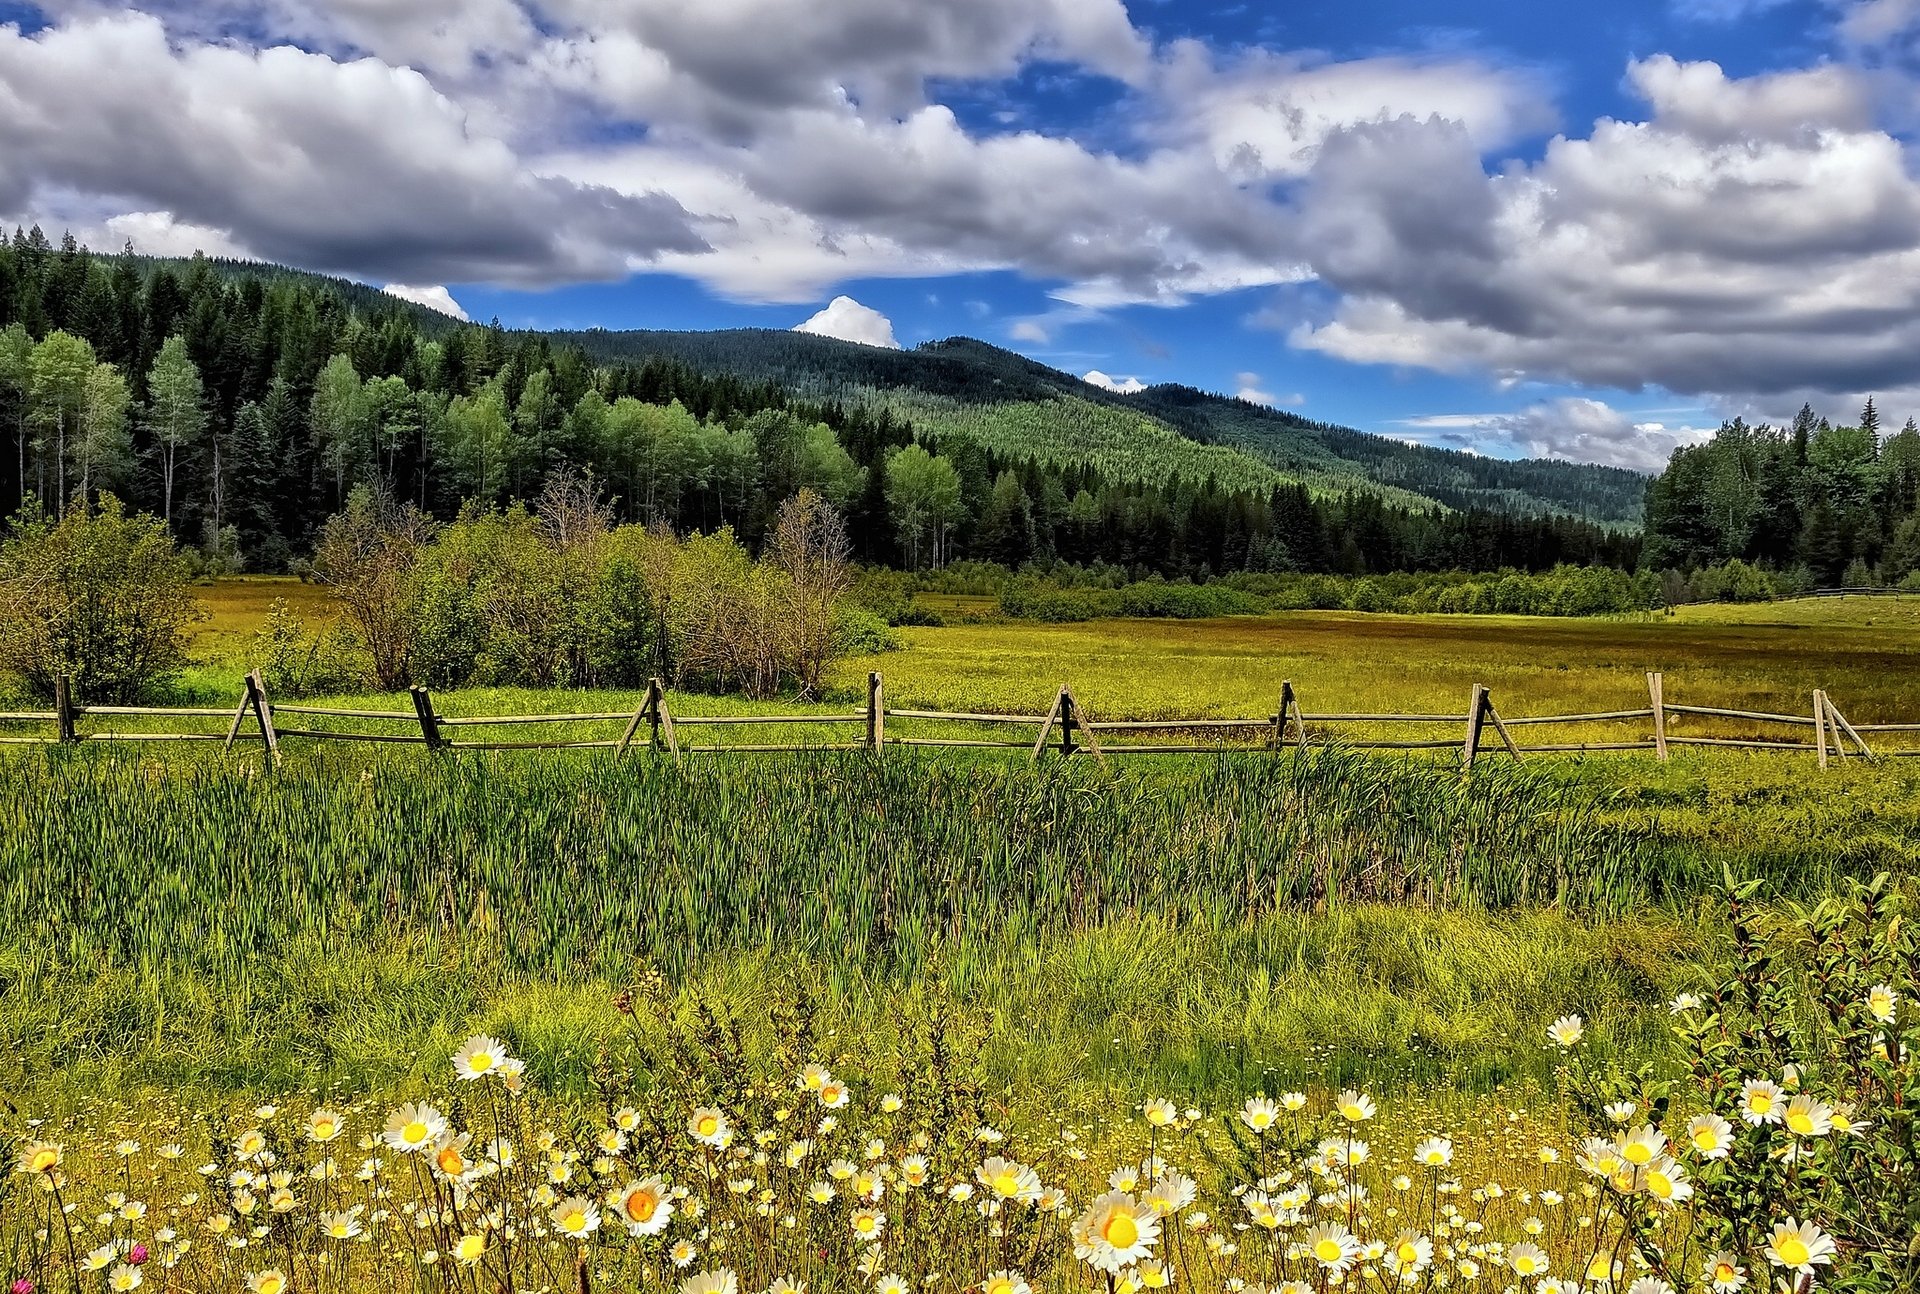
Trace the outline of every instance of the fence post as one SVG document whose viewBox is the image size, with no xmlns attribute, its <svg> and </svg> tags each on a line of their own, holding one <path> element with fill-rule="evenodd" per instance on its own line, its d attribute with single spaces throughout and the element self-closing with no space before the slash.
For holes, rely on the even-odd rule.
<svg viewBox="0 0 1920 1294">
<path fill-rule="evenodd" d="M 1063 760 L 1071 757 L 1075 750 L 1073 737 L 1075 714 L 1075 708 L 1072 696 L 1063 684 L 1057 704 L 1060 715 L 1061 739 L 1061 753 Z"/>
<path fill-rule="evenodd" d="M 1648 672 L 1646 676 L 1653 715 L 1654 739 L 1658 761 L 1668 763 L 1669 753 L 1664 695 L 1664 675 L 1660 672 Z"/>
<path fill-rule="evenodd" d="M 72 693 L 72 678 L 68 675 L 63 674 L 56 677 L 54 681 L 56 719 L 58 731 L 58 740 L 62 743 L 74 743 L 79 740 L 76 729 L 76 719 Z"/>
<path fill-rule="evenodd" d="M 1522 754 L 1493 703 L 1489 692 L 1484 700 L 1485 713 L 1491 720 L 1507 752 L 1519 763 L 1523 760 Z"/>
<path fill-rule="evenodd" d="M 1842 735 L 1850 739 L 1858 749 L 1860 755 L 1870 763 L 1877 762 L 1873 752 L 1864 739 L 1833 703 L 1829 693 L 1826 697 L 1826 707 L 1830 724 L 1835 734 L 1835 745 L 1837 749 L 1843 749 L 1841 742 Z"/>
<path fill-rule="evenodd" d="M 431 698 L 427 690 L 418 686 L 412 686 L 410 692 L 426 745 L 429 750 L 441 750 L 445 744 L 432 705 Z"/>
<path fill-rule="evenodd" d="M 1091 726 L 1093 719 L 1090 713 L 1080 706 L 1069 688 L 1063 687 L 1063 695 L 1065 699 L 1067 719 L 1063 726 L 1063 735 L 1077 729 L 1084 734 L 1085 748 L 1091 752 L 1103 769 L 1107 766 L 1096 730 Z"/>
<path fill-rule="evenodd" d="M 1030 757 L 1030 762 L 1037 762 L 1045 747 L 1053 725 L 1061 716 L 1066 694 L 1063 686 L 1050 710 L 1041 723 Z"/>
<path fill-rule="evenodd" d="M 1476 760 L 1483 730 L 1488 691 L 1484 685 L 1476 683 L 1473 687 L 1462 757 L 1464 770 L 1471 770 Z"/>
<path fill-rule="evenodd" d="M 652 737 L 654 748 L 658 749 L 663 736 L 668 750 L 672 755 L 677 766 L 680 762 L 680 753 L 671 715 L 666 704 L 664 681 L 657 677 L 650 680 L 649 687 L 653 716 Z"/>
<path fill-rule="evenodd" d="M 869 688 L 867 722 L 867 739 L 870 752 L 877 756 L 882 752 L 884 741 L 884 728 L 885 716 L 882 674 L 875 670 L 869 674 Z"/>
<path fill-rule="evenodd" d="M 272 720 L 270 704 L 268 700 L 263 675 L 256 669 L 248 673 L 245 681 L 249 700 L 257 718 L 267 753 L 267 764 L 270 769 L 278 766 L 280 758 L 277 741 L 277 732 Z"/>
<path fill-rule="evenodd" d="M 1824 691 L 1816 689 L 1813 694 L 1813 716 L 1819 769 L 1826 770 L 1829 762 L 1825 697 Z"/>
</svg>

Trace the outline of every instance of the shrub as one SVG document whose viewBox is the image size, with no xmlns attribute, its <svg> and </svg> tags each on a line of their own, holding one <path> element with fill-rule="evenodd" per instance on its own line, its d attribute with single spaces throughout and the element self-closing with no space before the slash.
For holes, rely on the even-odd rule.
<svg viewBox="0 0 1920 1294">
<path fill-rule="evenodd" d="M 130 702 L 163 683 L 185 663 L 185 630 L 205 615 L 190 588 L 192 570 L 159 518 L 126 512 L 119 500 L 103 493 L 96 509 L 77 504 L 57 522 L 35 503 L 18 515 L 0 546 L 0 669 L 20 674 L 41 695 L 52 694 L 57 676 L 71 675 L 79 698 L 96 702 Z"/>
</svg>

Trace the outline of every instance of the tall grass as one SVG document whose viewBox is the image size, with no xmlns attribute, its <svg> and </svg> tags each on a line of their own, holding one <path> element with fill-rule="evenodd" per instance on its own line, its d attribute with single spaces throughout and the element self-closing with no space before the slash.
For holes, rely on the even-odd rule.
<svg viewBox="0 0 1920 1294">
<path fill-rule="evenodd" d="M 1336 754 L 1204 758 L 1119 773 L 929 758 L 751 758 L 688 764 L 575 756 L 355 759 L 273 779 L 221 761 L 169 754 L 163 764 L 87 748 L 20 760 L 0 769 L 0 818 L 24 826 L 0 839 L 0 925 L 76 958 L 234 966 L 307 930 L 361 937 L 394 925 L 429 928 L 446 940 L 496 934 L 515 966 L 605 968 L 641 958 L 674 972 L 717 950 L 777 947 L 844 964 L 914 969 L 933 946 L 986 931 L 1082 929 L 1126 913 L 1222 924 L 1342 900 L 1493 909 L 1548 902 L 1594 913 L 1619 912 L 1691 891 L 1703 878 L 1695 861 L 1660 854 L 1634 831 L 1604 822 L 1580 789 L 1496 765 L 1467 780 L 1432 764 Z"/>
</svg>

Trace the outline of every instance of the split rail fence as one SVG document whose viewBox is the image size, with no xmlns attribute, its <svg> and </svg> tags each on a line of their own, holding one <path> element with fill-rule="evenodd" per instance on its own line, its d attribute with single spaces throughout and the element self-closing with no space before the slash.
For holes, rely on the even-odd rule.
<svg viewBox="0 0 1920 1294">
<path fill-rule="evenodd" d="M 1851 724 L 1824 690 L 1814 690 L 1807 710 L 1797 714 L 1678 704 L 1667 699 L 1664 674 L 1648 673 L 1646 706 L 1597 713 L 1503 716 L 1486 686 L 1474 684 L 1463 712 L 1446 714 L 1306 713 L 1291 681 L 1283 682 L 1275 711 L 1265 717 L 1099 720 L 1064 685 L 1045 714 L 937 711 L 886 706 L 882 675 L 870 674 L 866 708 L 832 714 L 675 715 L 662 682 L 652 679 L 635 711 L 454 717 L 440 713 L 427 689 L 412 688 L 409 710 L 354 709 L 270 701 L 260 672 L 247 674 L 237 709 L 76 704 L 70 679 L 58 679 L 52 711 L 0 712 L 0 745 L 65 745 L 88 742 L 259 742 L 277 764 L 284 740 L 422 745 L 433 751 L 611 749 L 621 756 L 638 747 L 672 756 L 765 752 L 869 751 L 898 747 L 1026 751 L 1036 761 L 1053 750 L 1065 759 L 1089 754 L 1104 765 L 1109 756 L 1272 751 L 1334 745 L 1355 750 L 1456 751 L 1463 767 L 1471 768 L 1484 752 L 1519 760 L 1529 755 L 1649 751 L 1665 762 L 1674 747 L 1712 747 L 1815 755 L 1821 769 L 1838 760 L 1920 756 L 1920 748 L 1874 747 L 1867 738 L 1920 733 L 1920 723 Z M 826 731 L 831 739 L 814 742 L 686 740 L 704 730 L 730 731 L 736 726 Z M 94 721 L 225 718 L 225 731 L 171 732 L 91 727 Z M 1673 730 L 1682 717 L 1791 729 L 1780 736 L 1697 735 Z M 1604 726 L 1603 739 L 1523 744 L 1516 729 Z M 501 733 L 536 726 L 575 734 L 516 740 Z M 942 728 L 947 735 L 910 735 L 889 729 L 889 721 Z M 1427 740 L 1379 734 L 1426 728 L 1456 733 Z M 50 733 L 6 734 L 15 725 L 48 726 Z M 373 731 L 323 726 L 338 721 L 377 725 Z M 1643 736 L 1620 727 L 1644 721 L 1650 730 Z"/>
</svg>

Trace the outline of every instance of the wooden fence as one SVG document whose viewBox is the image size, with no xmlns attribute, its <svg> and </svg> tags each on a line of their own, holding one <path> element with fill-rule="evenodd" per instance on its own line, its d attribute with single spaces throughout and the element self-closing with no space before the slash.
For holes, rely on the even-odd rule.
<svg viewBox="0 0 1920 1294">
<path fill-rule="evenodd" d="M 61 745 L 88 742 L 259 742 L 276 764 L 284 741 L 414 744 L 436 751 L 610 749 L 623 756 L 637 746 L 670 755 L 841 750 L 880 753 L 887 747 L 1025 750 L 1034 761 L 1053 749 L 1064 759 L 1087 754 L 1104 764 L 1109 756 L 1299 749 L 1331 745 L 1360 750 L 1454 751 L 1469 769 L 1484 752 L 1517 760 L 1533 754 L 1651 751 L 1664 762 L 1676 745 L 1812 753 L 1822 769 L 1834 760 L 1920 756 L 1920 750 L 1870 746 L 1867 736 L 1920 733 L 1920 723 L 1851 724 L 1824 690 L 1813 691 L 1807 711 L 1795 714 L 1685 705 L 1667 699 L 1664 675 L 1648 673 L 1646 706 L 1595 713 L 1503 716 L 1486 686 L 1474 684 L 1462 712 L 1441 714 L 1305 712 L 1291 681 L 1284 682 L 1273 714 L 1243 718 L 1098 720 L 1064 685 L 1045 714 L 944 711 L 887 707 L 882 675 L 870 674 L 865 708 L 832 714 L 675 715 L 661 680 L 652 680 L 635 711 L 457 717 L 441 714 L 426 689 L 412 688 L 408 710 L 358 709 L 272 702 L 258 670 L 247 675 L 237 708 L 147 707 L 77 704 L 69 678 L 57 680 L 53 711 L 0 712 L 0 725 L 46 726 L 50 732 L 0 736 L 0 745 Z M 91 720 L 226 719 L 225 731 L 173 732 L 91 727 Z M 1787 729 L 1779 736 L 1694 735 L 1673 730 L 1682 716 Z M 773 724 L 782 741 L 686 740 L 702 730 Z M 1539 726 L 1599 728 L 1594 740 L 1524 743 L 1514 733 Z M 800 742 L 787 736 L 794 728 L 825 731 L 827 740 Z M 1414 740 L 1390 732 L 1430 728 L 1450 734 Z M 916 726 L 919 736 L 889 730 L 889 720 Z M 513 739 L 513 730 L 541 727 L 535 739 Z M 354 731 L 324 725 L 338 720 L 363 725 Z"/>
</svg>

